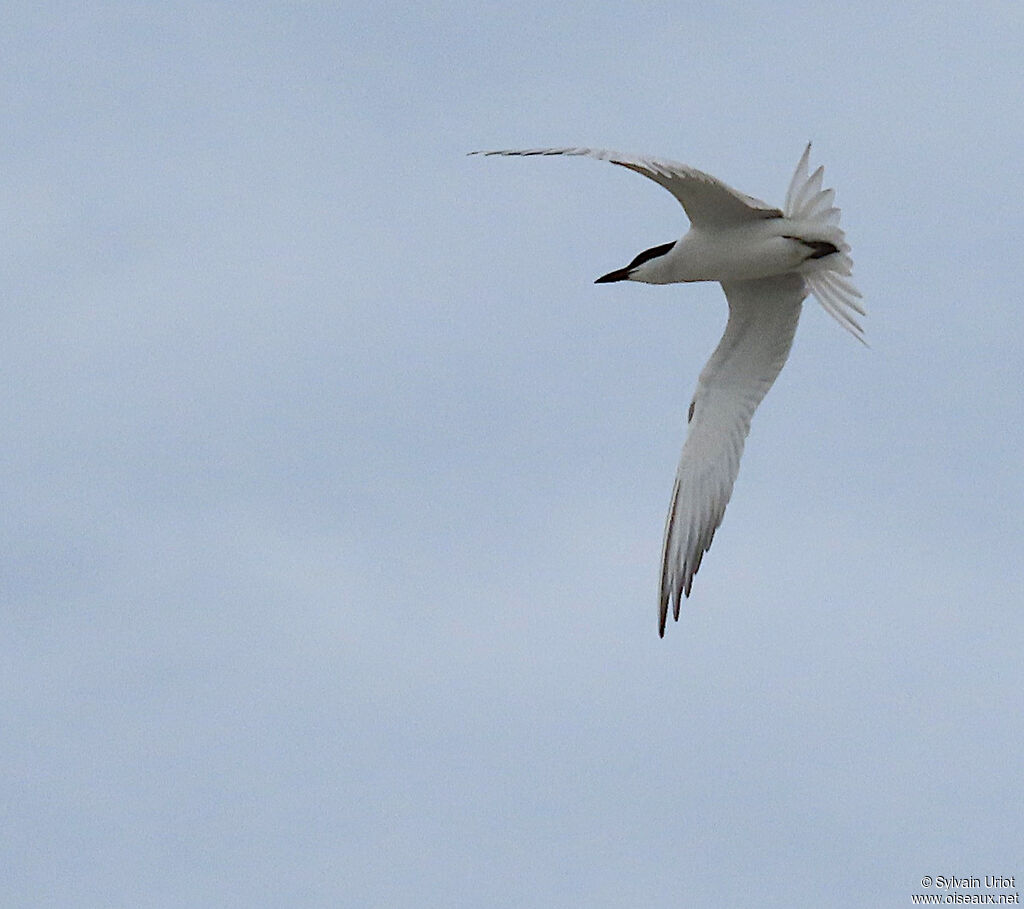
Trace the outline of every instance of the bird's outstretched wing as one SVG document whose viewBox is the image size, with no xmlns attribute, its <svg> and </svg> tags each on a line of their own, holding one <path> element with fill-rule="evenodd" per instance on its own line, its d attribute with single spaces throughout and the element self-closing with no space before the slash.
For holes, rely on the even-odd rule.
<svg viewBox="0 0 1024 909">
<path fill-rule="evenodd" d="M 762 219 L 782 217 L 782 211 L 755 198 L 739 192 L 716 178 L 697 169 L 669 160 L 623 154 L 609 150 L 577 147 L 512 150 L 478 151 L 469 154 L 513 156 L 563 155 L 572 156 L 585 156 L 610 162 L 634 171 L 654 181 L 666 189 L 681 203 L 692 225 L 713 227 L 734 225 Z"/>
<path fill-rule="evenodd" d="M 769 278 L 722 283 L 729 305 L 729 318 L 723 337 L 701 373 L 690 409 L 688 434 L 681 455 L 666 524 L 659 605 L 659 635 L 664 635 L 670 601 L 678 621 L 681 596 L 689 596 L 694 577 L 720 523 L 730 498 L 753 413 L 777 377 L 788 356 L 807 289 L 803 277 L 794 273 Z"/>
</svg>

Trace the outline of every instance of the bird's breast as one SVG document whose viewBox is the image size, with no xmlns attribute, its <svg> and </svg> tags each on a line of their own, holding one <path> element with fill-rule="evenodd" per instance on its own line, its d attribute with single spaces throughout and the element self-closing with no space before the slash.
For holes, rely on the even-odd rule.
<svg viewBox="0 0 1024 909">
<path fill-rule="evenodd" d="M 807 251 L 800 242 L 783 235 L 783 225 L 772 223 L 783 219 L 771 219 L 737 227 L 690 230 L 666 257 L 666 270 L 673 274 L 672 281 L 731 281 L 761 278 L 782 274 L 796 269 L 806 256 Z"/>
</svg>

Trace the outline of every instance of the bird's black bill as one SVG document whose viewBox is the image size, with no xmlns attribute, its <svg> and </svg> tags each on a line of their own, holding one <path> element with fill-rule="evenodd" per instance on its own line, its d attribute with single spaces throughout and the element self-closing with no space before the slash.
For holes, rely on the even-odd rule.
<svg viewBox="0 0 1024 909">
<path fill-rule="evenodd" d="M 609 283 L 628 280 L 632 271 L 648 261 L 665 255 L 671 251 L 676 242 L 672 241 L 646 250 L 637 255 L 626 267 L 616 270 L 596 279 L 595 283 Z"/>
</svg>

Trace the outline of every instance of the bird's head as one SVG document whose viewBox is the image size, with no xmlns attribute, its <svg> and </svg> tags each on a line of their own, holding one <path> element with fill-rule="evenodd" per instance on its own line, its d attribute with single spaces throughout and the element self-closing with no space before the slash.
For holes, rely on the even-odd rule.
<svg viewBox="0 0 1024 909">
<path fill-rule="evenodd" d="M 596 279 L 595 283 L 608 283 L 629 280 L 645 283 L 664 283 L 662 276 L 664 261 L 664 256 L 675 246 L 675 242 L 670 242 L 646 250 L 637 255 L 626 267 L 618 269 Z"/>
</svg>

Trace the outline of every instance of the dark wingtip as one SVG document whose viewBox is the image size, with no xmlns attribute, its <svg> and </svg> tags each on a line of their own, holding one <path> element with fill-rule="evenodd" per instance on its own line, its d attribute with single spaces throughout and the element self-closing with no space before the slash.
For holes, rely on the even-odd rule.
<svg viewBox="0 0 1024 909">
<path fill-rule="evenodd" d="M 814 250 L 809 258 L 814 259 L 819 259 L 839 252 L 839 248 L 830 242 L 824 241 L 801 241 L 808 245 Z"/>
</svg>

